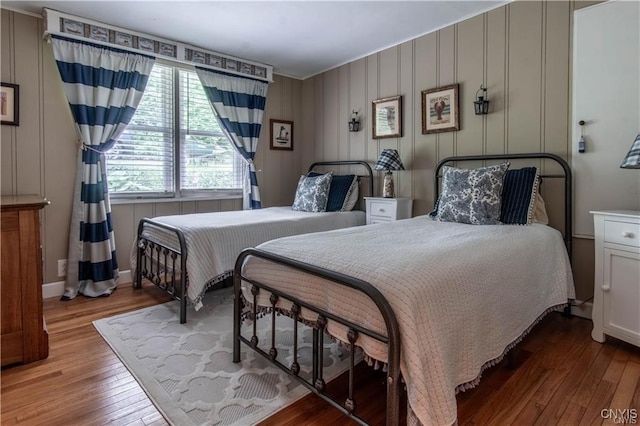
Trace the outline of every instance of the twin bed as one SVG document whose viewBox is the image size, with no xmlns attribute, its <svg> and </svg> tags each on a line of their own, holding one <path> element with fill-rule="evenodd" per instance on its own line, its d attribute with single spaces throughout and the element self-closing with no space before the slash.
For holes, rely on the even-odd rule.
<svg viewBox="0 0 640 426">
<path fill-rule="evenodd" d="M 347 168 L 359 170 L 360 174 L 335 176 L 332 185 L 353 177 L 355 186 L 352 191 L 343 190 L 340 195 L 354 201 L 342 209 L 339 200 L 336 209 L 345 211 L 310 212 L 293 210 L 291 206 L 252 210 L 165 216 L 140 220 L 138 227 L 137 236 L 131 251 L 130 261 L 134 272 L 134 286 L 140 289 L 144 278 L 163 289 L 175 299 L 180 301 L 180 321 L 185 324 L 188 305 L 193 305 L 195 309 L 200 309 L 202 296 L 210 288 L 232 277 L 235 260 L 240 252 L 247 247 L 254 247 L 266 241 L 286 236 L 364 225 L 366 220 L 364 211 L 350 207 L 365 194 L 373 194 L 373 176 L 369 164 L 363 161 L 336 161 L 332 162 L 316 162 L 309 167 L 309 172 L 321 175 L 317 171 L 333 166 L 340 170 Z M 366 182 L 365 192 L 358 188 L 362 179 Z M 333 192 L 329 192 L 330 201 L 334 201 Z"/>
<path fill-rule="evenodd" d="M 457 416 L 455 393 L 476 386 L 483 370 L 500 361 L 547 312 L 564 309 L 574 297 L 573 279 L 569 260 L 571 247 L 571 173 L 566 162 L 554 154 L 521 154 L 514 155 L 473 156 L 444 159 L 436 168 L 436 197 L 443 186 L 434 217 L 422 216 L 395 222 L 276 239 L 243 251 L 236 261 L 234 276 L 234 362 L 240 362 L 240 344 L 244 343 L 296 378 L 309 389 L 361 424 L 367 423 L 358 414 L 353 375 L 357 347 L 370 364 L 387 370 L 387 425 L 399 424 L 401 390 L 406 387 L 408 403 L 407 424 L 455 424 Z M 520 206 L 527 223 L 508 225 L 487 221 L 496 205 L 481 192 L 499 182 L 491 173 L 504 173 L 508 166 L 490 166 L 465 175 L 472 188 L 464 187 L 458 169 L 448 168 L 440 185 L 440 173 L 450 162 L 507 160 L 543 162 L 548 170 L 561 169 L 559 174 L 541 175 L 545 179 L 561 178 L 564 182 L 564 234 L 549 226 L 532 222 L 539 176 L 536 168 L 530 198 Z M 273 321 L 281 313 L 313 327 L 313 352 L 311 380 L 301 377 L 294 326 L 293 359 L 282 360 L 271 342 L 259 342 L 254 332 L 243 336 L 242 322 L 247 319 Z M 347 401 L 336 402 L 326 395 L 322 368 L 325 333 L 349 346 L 351 356 Z M 465 217 L 460 208 L 462 204 L 474 205 L 470 216 Z M 525 173 L 514 171 L 515 181 L 526 180 Z M 511 197 L 520 199 L 524 193 L 515 191 Z"/>
</svg>

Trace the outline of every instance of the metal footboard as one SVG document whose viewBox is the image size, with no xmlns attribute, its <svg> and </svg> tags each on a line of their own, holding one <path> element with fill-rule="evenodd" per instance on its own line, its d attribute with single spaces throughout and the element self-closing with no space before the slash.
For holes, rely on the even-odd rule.
<svg viewBox="0 0 640 426">
<path fill-rule="evenodd" d="M 137 250 L 136 259 L 136 272 L 134 282 L 134 288 L 138 289 L 142 288 L 142 280 L 146 279 L 162 289 L 172 297 L 180 302 L 180 324 L 186 323 L 186 317 L 187 301 L 186 297 L 187 285 L 187 274 L 186 270 L 187 248 L 184 235 L 181 230 L 173 226 L 157 222 L 147 218 L 143 218 L 139 221 L 136 243 Z M 159 228 L 174 234 L 179 244 L 178 248 L 170 247 L 164 242 L 156 241 L 148 235 L 143 235 L 145 226 Z"/>
<path fill-rule="evenodd" d="M 400 335 L 397 320 L 388 302 L 378 290 L 367 282 L 336 272 L 256 249 L 251 248 L 243 251 L 237 259 L 234 271 L 234 294 L 233 363 L 240 363 L 240 344 L 243 342 L 301 383 L 309 390 L 361 424 L 368 424 L 356 412 L 357 405 L 354 395 L 354 357 L 355 343 L 360 333 L 387 344 L 388 352 L 386 425 L 398 425 L 400 421 L 400 401 L 402 389 L 400 378 Z M 266 284 L 242 275 L 242 264 L 250 255 L 277 264 L 326 279 L 338 285 L 342 285 L 362 292 L 374 302 L 383 317 L 386 327 L 386 336 L 370 330 L 280 291 Z M 338 402 L 325 393 L 326 384 L 323 375 L 323 333 L 328 321 L 334 321 L 346 327 L 350 353 L 348 387 L 348 397 L 344 403 Z M 257 295 L 263 290 L 270 293 L 271 313 L 271 347 L 268 353 L 259 348 L 256 327 L 257 319 L 253 321 L 252 337 L 248 338 L 241 334 L 242 315 L 244 306 L 241 291 L 242 280 L 251 284 L 252 304 L 251 313 L 254 319 L 258 317 Z M 292 303 L 288 311 L 294 320 L 293 361 L 290 365 L 283 365 L 277 358 L 278 354 L 275 344 L 275 320 L 277 313 L 276 305 L 283 299 Z M 298 334 L 299 314 L 303 308 L 318 314 L 317 320 L 313 323 L 311 381 L 299 376 L 300 368 L 298 361 Z"/>
</svg>

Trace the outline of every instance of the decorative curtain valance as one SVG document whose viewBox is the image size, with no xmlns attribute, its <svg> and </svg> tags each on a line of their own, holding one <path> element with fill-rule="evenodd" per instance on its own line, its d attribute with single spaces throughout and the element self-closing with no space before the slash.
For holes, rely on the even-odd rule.
<svg viewBox="0 0 640 426">
<path fill-rule="evenodd" d="M 254 160 L 262 124 L 262 119 L 266 101 L 268 83 L 254 79 L 241 77 L 196 67 L 197 73 L 203 86 L 208 99 L 219 121 L 220 125 L 235 148 L 247 162 L 247 171 L 245 175 L 244 192 L 244 209 L 261 209 L 261 203 Z"/>
<path fill-rule="evenodd" d="M 92 297 L 108 295 L 116 288 L 119 271 L 116 257 L 104 154 L 111 149 L 132 118 L 145 90 L 155 58 L 58 36 L 52 36 L 53 51 L 75 123 L 81 144 L 78 154 L 77 172 L 70 229 L 67 278 L 63 300 L 74 298 L 79 293 Z"/>
</svg>

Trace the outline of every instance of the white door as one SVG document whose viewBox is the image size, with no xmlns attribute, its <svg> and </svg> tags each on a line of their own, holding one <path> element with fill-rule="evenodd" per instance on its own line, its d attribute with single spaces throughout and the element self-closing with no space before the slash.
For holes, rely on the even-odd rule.
<svg viewBox="0 0 640 426">
<path fill-rule="evenodd" d="M 572 166 L 574 174 L 575 222 L 573 233 L 577 236 L 593 237 L 593 220 L 588 211 L 618 209 L 640 210 L 640 171 L 619 168 L 634 139 L 640 130 L 640 1 L 610 1 L 574 12 L 572 119 Z M 580 120 L 587 122 L 583 127 L 586 142 L 585 153 L 578 153 L 578 142 L 581 132 Z"/>
</svg>

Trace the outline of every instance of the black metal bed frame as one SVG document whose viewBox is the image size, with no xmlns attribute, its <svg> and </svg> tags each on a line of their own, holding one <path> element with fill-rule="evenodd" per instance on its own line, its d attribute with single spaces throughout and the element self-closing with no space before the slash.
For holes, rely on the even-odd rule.
<svg viewBox="0 0 640 426">
<path fill-rule="evenodd" d="M 401 338 L 396 317 L 389 303 L 375 287 L 365 281 L 340 273 L 254 248 L 243 250 L 236 261 L 233 280 L 234 289 L 233 362 L 240 363 L 240 347 L 243 342 L 282 370 L 290 374 L 308 389 L 360 424 L 368 424 L 355 412 L 357 405 L 354 396 L 354 350 L 358 334 L 362 333 L 387 345 L 387 378 L 386 425 L 396 425 L 400 424 L 400 404 L 402 389 L 400 367 L 400 342 Z M 386 325 L 386 336 L 339 317 L 335 314 L 311 305 L 303 300 L 283 293 L 269 285 L 247 277 L 242 274 L 242 267 L 246 259 L 251 256 L 255 257 L 330 281 L 362 292 L 375 303 Z M 343 405 L 324 392 L 326 384 L 323 376 L 323 332 L 329 319 L 347 327 L 350 353 L 348 384 L 348 396 Z M 547 178 L 565 178 L 565 195 L 564 205 L 565 225 L 564 240 L 570 259 L 572 230 L 571 226 L 571 199 L 572 182 L 571 171 L 566 161 L 555 154 L 544 153 L 510 154 L 449 157 L 439 162 L 434 171 L 435 187 L 435 201 L 438 197 L 441 166 L 452 162 L 521 159 L 549 159 L 559 163 L 565 175 L 541 175 Z M 251 285 L 251 296 L 249 316 L 258 318 L 257 296 L 262 291 L 270 292 L 271 338 L 271 347 L 267 353 L 259 347 L 256 326 L 257 319 L 253 321 L 252 335 L 249 339 L 241 334 L 241 327 L 245 308 L 241 288 L 243 280 Z M 279 310 L 275 307 L 282 298 L 291 303 L 289 311 L 294 321 L 293 362 L 288 367 L 277 359 L 278 352 L 275 346 L 275 319 Z M 302 307 L 318 315 L 313 327 L 312 350 L 311 381 L 299 376 L 300 368 L 297 348 L 299 315 Z M 509 364 L 513 363 L 513 351 L 510 351 Z"/>
<path fill-rule="evenodd" d="M 188 255 L 188 249 L 184 234 L 180 228 L 162 223 L 150 218 L 142 218 L 138 225 L 136 243 L 137 248 L 136 259 L 136 271 L 134 279 L 134 288 L 138 289 L 142 288 L 142 280 L 146 279 L 162 289 L 174 299 L 180 301 L 180 324 L 186 324 L 188 275 L 186 267 L 186 262 Z M 313 171 L 316 167 L 337 166 L 362 166 L 366 173 L 357 175 L 359 180 L 368 179 L 368 194 L 373 196 L 373 172 L 368 162 L 356 160 L 346 161 L 328 161 L 316 162 L 310 165 L 308 171 Z M 164 243 L 143 235 L 145 227 L 153 227 L 165 230 L 174 235 L 178 242 L 178 247 L 171 247 Z M 364 203 L 362 203 L 362 209 L 364 211 Z M 362 200 L 362 194 L 358 198 Z M 175 268 L 179 264 L 179 269 Z"/>
</svg>

